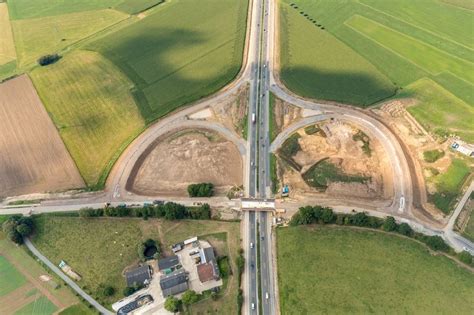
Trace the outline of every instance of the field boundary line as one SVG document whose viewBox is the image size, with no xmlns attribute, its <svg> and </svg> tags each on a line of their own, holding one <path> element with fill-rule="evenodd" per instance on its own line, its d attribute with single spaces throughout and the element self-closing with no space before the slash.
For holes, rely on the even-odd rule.
<svg viewBox="0 0 474 315">
<path fill-rule="evenodd" d="M 437 37 L 453 43 L 463 47 L 474 52 L 474 48 L 469 47 L 464 45 L 464 44 L 458 42 L 451 39 L 435 33 L 434 32 L 424 28 L 416 25 L 401 18 L 392 15 L 379 9 L 373 7 L 365 3 L 363 3 L 358 0 L 357 1 L 360 5 L 365 6 L 375 11 L 388 16 L 394 19 L 402 22 L 415 28 L 417 28 Z"/>
<path fill-rule="evenodd" d="M 428 47 L 438 51 L 451 57 L 458 60 L 474 65 L 474 62 L 461 58 L 450 53 L 444 50 L 432 45 L 427 43 L 407 34 L 401 32 L 397 30 L 376 21 L 372 19 L 359 14 L 355 14 L 350 17 L 350 18 L 343 22 L 345 23 L 343 24 L 355 30 L 357 30 L 356 28 L 346 23 L 354 17 L 360 17 L 369 21 L 372 23 L 377 24 L 379 27 L 387 29 L 392 32 L 399 34 L 402 36 L 412 40 L 422 45 L 428 46 Z M 387 48 L 388 49 L 387 47 L 379 42 L 368 35 L 366 35 L 374 41 L 378 43 L 382 46 Z M 432 73 L 431 71 L 426 70 L 427 72 Z M 361 31 L 357 32 L 361 33 Z"/>
</svg>

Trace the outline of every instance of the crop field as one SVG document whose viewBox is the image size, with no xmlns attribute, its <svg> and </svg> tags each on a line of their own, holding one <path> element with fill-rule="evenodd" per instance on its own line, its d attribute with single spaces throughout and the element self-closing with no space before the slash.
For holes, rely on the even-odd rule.
<svg viewBox="0 0 474 315">
<path fill-rule="evenodd" d="M 31 19 L 13 20 L 12 24 L 18 56 L 18 67 L 24 67 L 35 62 L 39 57 L 43 55 L 57 52 L 66 47 L 82 39 L 92 35 L 100 30 L 112 25 L 128 17 L 126 14 L 114 10 L 107 9 L 103 10 L 79 12 L 55 16 L 43 17 Z"/>
<path fill-rule="evenodd" d="M 240 243 L 239 222 L 197 221 L 163 221 L 155 219 L 144 220 L 136 218 L 90 218 L 42 216 L 36 218 L 37 233 L 33 240 L 38 249 L 54 263 L 58 263 L 63 258 L 70 266 L 82 276 L 82 280 L 77 283 L 100 301 L 108 305 L 116 301 L 121 297 L 126 284 L 122 272 L 124 268 L 138 262 L 137 245 L 148 237 L 160 241 L 163 250 L 170 252 L 170 245 L 193 236 L 201 236 L 215 242 L 218 253 L 230 256 L 233 265 Z M 200 302 L 193 307 L 193 313 L 205 314 L 209 310 L 219 309 L 225 314 L 236 314 L 236 301 L 237 289 L 235 276 L 228 285 L 228 292 L 220 300 Z M 113 297 L 105 297 L 101 295 L 99 288 L 110 285 L 117 289 Z M 225 243 L 210 234 L 226 232 Z"/>
<path fill-rule="evenodd" d="M 428 112 L 440 103 L 439 107 L 446 107 L 446 94 L 455 97 L 457 101 L 451 103 L 453 112 L 462 112 L 468 107 L 472 107 L 474 99 L 474 30 L 471 25 L 474 21 L 474 12 L 466 9 L 467 1 L 449 0 L 444 2 L 431 0 L 412 1 L 408 0 L 392 1 L 360 0 L 334 1 L 285 0 L 282 6 L 282 12 L 294 11 L 289 21 L 282 20 L 284 26 L 290 29 L 295 20 L 301 20 L 311 27 L 310 19 L 325 28 L 324 32 L 332 35 L 352 49 L 353 54 L 357 55 L 370 63 L 396 86 L 402 92 L 402 96 L 408 96 L 416 99 L 420 102 L 412 108 L 419 107 L 419 111 Z M 439 92 L 434 96 L 422 89 L 407 93 L 406 89 L 412 84 L 427 84 L 416 82 L 421 79 L 425 82 L 430 82 Z M 463 128 L 457 129 L 458 124 L 463 124 L 463 120 L 452 120 L 450 124 L 440 126 L 459 135 L 469 141 Z M 326 56 L 316 49 L 312 49 L 312 56 L 326 57 L 320 63 L 330 66 L 335 54 Z M 437 125 L 435 114 L 433 120 L 427 116 L 419 121 L 424 125 Z M 334 66 L 341 73 L 350 69 L 343 63 L 339 63 Z M 283 50 L 282 55 L 282 77 L 284 81 L 285 54 Z M 292 58 L 304 63 L 304 58 L 292 54 Z M 472 119 L 472 110 L 463 118 Z M 319 71 L 318 65 L 312 65 L 313 72 Z M 289 3 L 296 3 L 297 9 L 292 8 Z M 313 97 L 308 91 L 301 95 Z M 352 59 L 352 55 L 345 53 L 347 59 Z M 431 98 L 430 104 L 425 102 L 425 98 Z M 314 27 L 315 31 L 321 32 L 320 28 Z M 303 33 L 307 39 L 309 31 Z M 300 93 L 306 91 L 293 89 Z M 310 66 L 310 61 L 305 62 Z"/>
<path fill-rule="evenodd" d="M 114 8 L 118 10 L 129 14 L 135 14 L 143 11 L 153 7 L 164 2 L 164 0 L 126 0 L 121 3 Z"/>
<path fill-rule="evenodd" d="M 0 314 L 39 314 L 43 315 L 50 314 L 74 304 L 83 308 L 84 304 L 77 304 L 79 301 L 68 287 L 62 286 L 55 288 L 49 283 L 52 281 L 57 284 L 61 284 L 59 280 L 53 276 L 49 275 L 47 271 L 40 266 L 23 248 L 18 247 L 5 238 L 4 234 L 0 231 Z M 52 280 L 45 281 L 45 276 Z M 90 314 L 90 312 L 86 312 L 82 314 Z"/>
<path fill-rule="evenodd" d="M 43 106 L 29 78 L 25 75 L 0 84 L 0 139 L 0 196 L 7 196 L 31 193 L 41 191 L 55 191 L 83 187 L 84 183 L 77 169 L 51 120 Z"/>
<path fill-rule="evenodd" d="M 92 187 L 99 182 L 99 186 L 105 182 L 105 177 L 113 162 L 125 147 L 142 129 L 144 125 L 130 92 L 131 82 L 109 61 L 97 53 L 79 50 L 69 54 L 56 63 L 47 67 L 40 67 L 33 70 L 31 74 L 32 79 L 45 105 L 87 184 Z M 51 89 L 51 85 L 61 87 L 56 89 Z"/>
<path fill-rule="evenodd" d="M 244 0 L 205 0 L 199 1 L 181 0 L 171 2 L 159 7 L 145 18 L 117 32 L 108 35 L 88 45 L 88 49 L 97 51 L 115 63 L 135 84 L 134 94 L 143 117 L 148 123 L 183 105 L 208 95 L 222 87 L 236 76 L 241 67 L 246 24 L 248 2 Z"/>
<path fill-rule="evenodd" d="M 8 8 L 6 3 L 0 3 L 0 66 L 13 61 L 16 59 L 15 44 L 14 46 L 12 31 L 9 19 Z"/>
<path fill-rule="evenodd" d="M 318 28 L 295 9 L 285 6 L 281 6 L 281 39 L 282 44 L 281 59 L 281 78 L 288 88 L 301 95 L 309 97 L 344 102 L 361 106 L 365 106 L 395 94 L 395 88 L 389 80 L 367 61 L 350 48 L 329 33 Z"/>
<path fill-rule="evenodd" d="M 281 314 L 358 313 L 392 313 L 471 314 L 474 291 L 474 275 L 469 271 L 462 268 L 446 257 L 432 255 L 427 248 L 417 242 L 394 235 L 373 231 L 345 228 L 310 226 L 306 227 L 300 226 L 277 229 L 278 274 Z M 305 253 L 300 256 L 294 253 Z"/>
</svg>

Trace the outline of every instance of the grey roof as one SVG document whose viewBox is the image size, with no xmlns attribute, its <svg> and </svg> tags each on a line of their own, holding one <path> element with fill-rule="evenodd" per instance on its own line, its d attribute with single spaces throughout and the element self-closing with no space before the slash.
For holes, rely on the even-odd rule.
<svg viewBox="0 0 474 315">
<path fill-rule="evenodd" d="M 176 294 L 186 291 L 188 288 L 188 282 L 187 284 L 188 278 L 187 274 L 182 268 L 168 275 L 162 276 L 160 279 L 160 286 L 162 290 L 164 298 L 165 297 Z"/>
<path fill-rule="evenodd" d="M 175 266 L 179 264 L 179 260 L 178 256 L 174 255 L 174 256 L 167 257 L 159 260 L 158 262 L 158 266 L 159 270 L 169 269 L 170 268 Z"/>
<path fill-rule="evenodd" d="M 143 265 L 145 266 L 138 267 L 128 271 L 125 274 L 126 279 L 127 283 L 127 286 L 134 286 L 135 284 L 142 285 L 149 281 L 151 278 L 151 274 L 150 267 L 147 265 Z"/>
<path fill-rule="evenodd" d="M 206 261 L 207 262 L 215 261 L 215 257 L 213 248 L 212 247 L 208 247 L 203 249 Z"/>
</svg>

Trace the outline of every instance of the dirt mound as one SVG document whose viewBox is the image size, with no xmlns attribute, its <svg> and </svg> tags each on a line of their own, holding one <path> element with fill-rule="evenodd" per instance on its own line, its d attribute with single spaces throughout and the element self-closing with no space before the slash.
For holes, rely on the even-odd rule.
<svg viewBox="0 0 474 315">
<path fill-rule="evenodd" d="M 236 146 L 216 133 L 204 130 L 186 130 L 159 139 L 143 159 L 140 159 L 138 169 L 129 181 L 128 189 L 140 195 L 162 195 L 183 196 L 187 195 L 187 186 L 192 183 L 209 182 L 213 183 L 217 193 L 223 194 L 233 186 L 242 186 L 242 159 L 239 151 Z"/>
</svg>

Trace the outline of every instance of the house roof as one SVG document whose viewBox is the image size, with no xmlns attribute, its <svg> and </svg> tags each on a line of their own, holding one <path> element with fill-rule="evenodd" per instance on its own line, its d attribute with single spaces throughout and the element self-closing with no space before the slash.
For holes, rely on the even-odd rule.
<svg viewBox="0 0 474 315">
<path fill-rule="evenodd" d="M 174 255 L 173 256 L 167 257 L 159 260 L 158 262 L 158 266 L 159 270 L 169 269 L 170 268 L 175 266 L 179 264 L 179 260 L 178 256 Z"/>
<path fill-rule="evenodd" d="M 188 282 L 187 284 L 188 277 L 186 272 L 182 269 L 175 271 L 168 275 L 162 276 L 160 279 L 160 286 L 162 290 L 164 298 L 165 297 L 186 291 L 188 288 Z"/>
<path fill-rule="evenodd" d="M 197 266 L 197 271 L 200 282 L 203 283 L 214 279 L 214 267 L 209 263 L 204 263 L 206 264 L 201 264 Z"/>
<path fill-rule="evenodd" d="M 127 286 L 133 286 L 136 284 L 142 285 L 149 281 L 151 278 L 151 274 L 150 267 L 147 265 L 143 265 L 145 266 L 138 267 L 130 270 L 125 273 L 126 280 L 127 282 Z"/>
<path fill-rule="evenodd" d="M 215 257 L 213 248 L 212 247 L 208 247 L 203 249 L 205 257 L 206 262 L 208 262 L 215 261 Z"/>
</svg>

